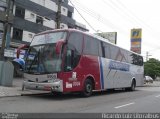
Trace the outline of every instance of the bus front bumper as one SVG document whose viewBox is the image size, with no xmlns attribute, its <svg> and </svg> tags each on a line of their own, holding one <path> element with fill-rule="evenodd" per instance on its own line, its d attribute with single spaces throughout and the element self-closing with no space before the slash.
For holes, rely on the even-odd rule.
<svg viewBox="0 0 160 119">
<path fill-rule="evenodd" d="M 54 82 L 48 82 L 42 83 L 44 82 L 34 82 L 24 81 L 23 84 L 22 89 L 38 90 L 48 91 L 55 92 L 53 91 L 58 92 L 63 92 L 63 81 L 61 80 Z"/>
</svg>

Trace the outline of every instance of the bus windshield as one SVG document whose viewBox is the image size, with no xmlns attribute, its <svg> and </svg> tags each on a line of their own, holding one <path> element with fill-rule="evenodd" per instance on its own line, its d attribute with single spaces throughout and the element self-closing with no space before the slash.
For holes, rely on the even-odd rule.
<svg viewBox="0 0 160 119">
<path fill-rule="evenodd" d="M 65 39 L 66 37 L 66 32 L 57 32 L 58 33 L 45 34 L 37 36 L 35 36 L 32 43 L 31 42 L 30 48 L 27 54 L 25 66 L 25 71 L 26 73 L 35 74 L 45 74 L 57 72 L 61 71 L 61 64 L 62 60 L 61 58 L 62 54 L 57 54 L 56 51 L 56 42 L 59 40 Z M 35 38 L 36 41 L 34 41 Z M 63 34 L 65 33 L 65 35 Z M 54 36 L 56 37 L 53 37 Z M 46 40 L 48 41 L 45 41 Z M 38 42 L 39 41 L 41 42 Z"/>
</svg>

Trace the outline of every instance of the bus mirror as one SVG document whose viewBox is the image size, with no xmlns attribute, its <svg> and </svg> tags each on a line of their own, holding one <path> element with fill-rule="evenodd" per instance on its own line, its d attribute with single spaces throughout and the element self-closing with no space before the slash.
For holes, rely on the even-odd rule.
<svg viewBox="0 0 160 119">
<path fill-rule="evenodd" d="M 64 43 L 64 41 L 58 41 L 56 44 L 56 54 L 60 54 L 62 46 Z"/>
<path fill-rule="evenodd" d="M 17 48 L 16 57 L 19 58 L 20 52 L 20 50 L 27 48 L 29 48 L 29 45 L 23 44 L 21 45 Z"/>
</svg>

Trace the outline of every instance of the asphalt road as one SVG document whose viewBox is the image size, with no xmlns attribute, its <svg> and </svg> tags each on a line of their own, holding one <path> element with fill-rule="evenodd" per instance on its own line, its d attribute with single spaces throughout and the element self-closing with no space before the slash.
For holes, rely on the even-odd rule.
<svg viewBox="0 0 160 119">
<path fill-rule="evenodd" d="M 139 87 L 133 92 L 128 92 L 121 90 L 119 90 L 111 92 L 106 91 L 104 92 L 98 92 L 94 93 L 92 97 L 87 98 L 83 98 L 76 94 L 69 94 L 57 96 L 49 95 L 51 94 L 37 95 L 33 95 L 14 97 L 10 97 L 0 98 L 0 112 L 21 113 L 69 113 L 67 112 L 75 113 L 79 112 L 84 113 L 82 112 L 89 113 L 94 113 L 101 112 L 99 113 L 116 112 L 125 112 L 134 113 L 139 112 L 137 113 L 146 112 L 160 112 L 160 87 Z"/>
</svg>

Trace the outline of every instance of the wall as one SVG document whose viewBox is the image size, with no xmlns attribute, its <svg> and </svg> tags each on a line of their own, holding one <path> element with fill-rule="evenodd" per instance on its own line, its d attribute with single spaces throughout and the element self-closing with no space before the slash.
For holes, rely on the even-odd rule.
<svg viewBox="0 0 160 119">
<path fill-rule="evenodd" d="M 41 3 L 37 4 L 38 3 L 37 1 L 39 0 L 15 0 L 15 4 L 19 6 L 21 6 L 26 9 L 32 11 L 34 13 L 40 15 L 38 16 L 42 16 L 53 20 L 56 21 L 56 17 L 57 7 L 56 2 L 55 4 L 54 0 L 45 0 L 45 4 L 44 5 L 48 7 L 42 7 L 42 4 Z M 62 4 L 64 8 L 66 8 L 65 12 L 62 12 L 61 18 L 61 22 L 68 25 L 69 23 L 72 26 L 76 25 L 75 24 L 75 20 L 71 18 L 67 17 L 68 11 L 67 7 L 66 7 L 67 5 L 68 4 L 64 3 Z M 71 12 L 73 11 L 73 7 L 72 7 L 68 5 L 69 8 Z"/>
<path fill-rule="evenodd" d="M 24 30 L 23 33 L 23 39 L 22 40 L 27 42 L 31 42 L 33 37 L 35 34 L 36 33 L 29 32 Z"/>
<path fill-rule="evenodd" d="M 25 10 L 25 20 L 26 20 L 36 23 L 36 14 L 28 10 Z"/>
</svg>

